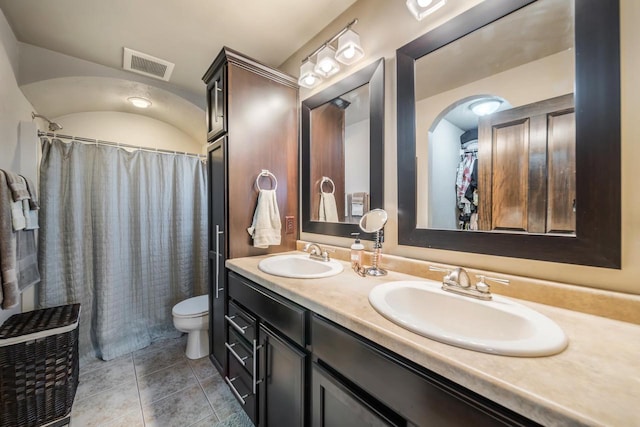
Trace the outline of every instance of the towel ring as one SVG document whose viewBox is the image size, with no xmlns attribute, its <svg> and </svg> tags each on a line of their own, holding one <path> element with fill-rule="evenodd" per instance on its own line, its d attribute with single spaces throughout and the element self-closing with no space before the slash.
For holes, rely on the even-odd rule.
<svg viewBox="0 0 640 427">
<path fill-rule="evenodd" d="M 256 188 L 260 191 L 261 191 L 261 189 L 259 185 L 259 181 L 262 176 L 271 178 L 274 184 L 273 189 L 274 190 L 278 189 L 277 188 L 277 179 L 275 175 L 268 170 L 262 170 L 260 174 L 257 177 L 255 183 Z"/>
<path fill-rule="evenodd" d="M 329 177 L 323 176 L 321 181 L 320 184 L 320 191 L 321 193 L 325 193 L 323 190 L 323 184 L 327 182 L 331 184 L 332 188 L 330 195 L 335 193 L 335 185 L 334 183 Z"/>
</svg>

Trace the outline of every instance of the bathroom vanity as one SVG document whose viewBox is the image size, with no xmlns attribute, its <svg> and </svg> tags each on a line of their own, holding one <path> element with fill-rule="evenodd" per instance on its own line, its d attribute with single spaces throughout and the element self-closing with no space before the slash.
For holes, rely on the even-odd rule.
<svg viewBox="0 0 640 427">
<path fill-rule="evenodd" d="M 278 425 L 346 426 L 373 425 L 395 426 L 452 425 L 634 425 L 640 422 L 635 406 L 640 387 L 636 378 L 640 368 L 637 356 L 640 352 L 640 326 L 548 306 L 520 301 L 556 321 L 569 336 L 569 348 L 555 356 L 536 358 L 505 357 L 466 350 L 427 339 L 399 327 L 378 314 L 370 305 L 367 296 L 374 286 L 397 280 L 421 280 L 416 277 L 394 272 L 385 277 L 360 277 L 345 264 L 345 271 L 332 277 L 306 280 L 277 277 L 261 272 L 257 267 L 264 256 L 228 260 L 229 278 L 228 350 L 229 368 L 227 380 L 248 414 L 257 426 Z"/>
</svg>

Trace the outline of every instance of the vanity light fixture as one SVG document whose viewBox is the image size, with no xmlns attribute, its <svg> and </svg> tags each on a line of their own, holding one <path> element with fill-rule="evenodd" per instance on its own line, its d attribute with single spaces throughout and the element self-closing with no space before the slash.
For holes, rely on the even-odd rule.
<svg viewBox="0 0 640 427">
<path fill-rule="evenodd" d="M 337 73 L 340 69 L 340 64 L 335 60 L 336 53 L 335 49 L 329 45 L 325 45 L 320 51 L 317 55 L 317 62 L 315 66 L 315 72 L 326 78 L 331 76 Z"/>
<path fill-rule="evenodd" d="M 496 112 L 502 103 L 502 101 L 495 99 L 483 99 L 468 105 L 472 112 L 478 116 L 485 116 Z"/>
<path fill-rule="evenodd" d="M 359 60 L 364 56 L 364 51 L 360 43 L 360 36 L 350 28 L 359 21 L 355 19 L 336 34 L 325 42 L 303 60 L 300 70 L 299 85 L 308 88 L 313 88 L 321 82 L 323 77 L 327 78 L 337 73 L 340 69 L 340 63 L 347 65 L 353 64 Z M 333 44 L 338 39 L 338 45 L 337 52 Z M 314 56 L 317 58 L 315 63 L 311 60 Z"/>
<path fill-rule="evenodd" d="M 360 43 L 360 37 L 357 33 L 350 29 L 348 29 L 345 33 L 340 36 L 338 40 L 338 48 L 336 54 L 336 59 L 343 64 L 348 65 L 355 63 L 365 55 Z"/>
<path fill-rule="evenodd" d="M 130 97 L 126 99 L 135 107 L 144 109 L 149 107 L 153 104 L 152 103 L 151 101 L 145 98 L 141 97 Z"/>
<path fill-rule="evenodd" d="M 445 5 L 446 0 L 406 0 L 406 5 L 409 10 L 414 16 L 418 21 L 431 14 Z"/>
<path fill-rule="evenodd" d="M 312 88 L 318 85 L 322 80 L 320 76 L 314 71 L 315 65 L 310 58 L 302 64 L 300 71 L 300 76 L 298 82 L 301 86 L 308 88 Z"/>
</svg>

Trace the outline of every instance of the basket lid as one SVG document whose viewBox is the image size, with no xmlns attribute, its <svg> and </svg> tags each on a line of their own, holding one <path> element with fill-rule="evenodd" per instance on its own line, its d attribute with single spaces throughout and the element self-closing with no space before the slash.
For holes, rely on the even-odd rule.
<svg viewBox="0 0 640 427">
<path fill-rule="evenodd" d="M 0 339 L 7 339 L 40 332 L 44 331 L 68 326 L 77 323 L 80 310 L 80 304 L 70 304 L 68 305 L 58 306 L 26 312 L 13 315 L 0 326 Z"/>
</svg>

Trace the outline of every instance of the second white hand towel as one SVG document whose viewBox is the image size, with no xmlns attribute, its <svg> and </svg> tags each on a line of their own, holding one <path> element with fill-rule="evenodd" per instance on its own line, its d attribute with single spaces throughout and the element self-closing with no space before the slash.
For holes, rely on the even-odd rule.
<svg viewBox="0 0 640 427">
<path fill-rule="evenodd" d="M 325 222 L 339 222 L 338 217 L 336 201 L 333 193 L 321 192 L 321 195 L 319 211 L 319 220 Z"/>
<path fill-rule="evenodd" d="M 281 241 L 281 224 L 280 217 L 275 190 L 266 190 L 260 189 L 257 204 L 254 214 L 252 224 L 247 230 L 253 238 L 253 246 L 259 248 L 266 248 L 271 245 L 280 245 Z"/>
</svg>

